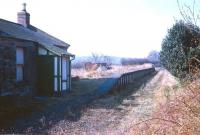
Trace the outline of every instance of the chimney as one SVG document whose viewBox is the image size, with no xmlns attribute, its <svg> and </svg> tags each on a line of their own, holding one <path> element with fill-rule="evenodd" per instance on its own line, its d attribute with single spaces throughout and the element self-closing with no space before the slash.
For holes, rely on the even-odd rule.
<svg viewBox="0 0 200 135">
<path fill-rule="evenodd" d="M 24 27 L 28 27 L 30 24 L 30 15 L 26 10 L 26 3 L 23 3 L 23 10 L 17 13 L 17 19 L 18 23 L 24 26 Z"/>
</svg>

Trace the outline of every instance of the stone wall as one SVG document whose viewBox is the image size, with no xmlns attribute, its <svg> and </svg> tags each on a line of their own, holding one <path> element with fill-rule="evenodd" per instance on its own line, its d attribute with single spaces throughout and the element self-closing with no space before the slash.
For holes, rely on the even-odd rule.
<svg viewBox="0 0 200 135">
<path fill-rule="evenodd" d="M 36 68 L 36 60 L 37 50 L 35 44 L 26 42 L 24 43 L 25 45 L 23 46 L 26 46 L 25 51 L 24 49 L 25 53 L 24 55 L 25 55 L 24 61 L 25 61 L 24 65 L 25 63 L 24 74 L 24 79 L 26 83 L 29 87 L 30 92 L 33 94 L 35 94 L 36 88 L 36 73 L 37 75 Z"/>
<path fill-rule="evenodd" d="M 15 52 L 16 48 L 12 43 L 4 41 L 0 41 L 0 89 L 1 94 L 8 94 L 15 89 L 15 69 L 16 71 L 15 64 Z"/>
<path fill-rule="evenodd" d="M 14 95 L 24 95 L 26 94 L 33 93 L 33 92 L 35 88 L 35 61 L 36 49 L 37 51 L 36 47 L 33 42 L 26 41 L 14 39 L 4 38 L 0 38 L 0 92 L 1 96 Z M 24 49 L 24 80 L 20 82 L 17 82 L 16 79 L 16 47 L 18 46 L 23 47 Z"/>
</svg>

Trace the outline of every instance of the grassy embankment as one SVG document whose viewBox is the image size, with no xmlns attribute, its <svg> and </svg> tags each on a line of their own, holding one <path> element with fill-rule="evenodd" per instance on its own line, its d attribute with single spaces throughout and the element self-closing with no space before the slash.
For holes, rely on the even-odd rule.
<svg viewBox="0 0 200 135">
<path fill-rule="evenodd" d="M 195 135 L 200 134 L 200 85 L 200 81 L 199 77 L 194 77 L 196 78 L 191 81 L 189 81 L 185 82 L 179 86 L 177 86 L 172 89 L 165 88 L 161 90 L 161 93 L 156 96 L 155 100 L 157 100 L 157 107 L 153 114 L 152 114 L 150 118 L 141 120 L 141 121 L 136 124 L 134 124 L 130 131 L 129 130 L 128 134 L 145 134 L 149 135 L 156 134 L 168 134 L 173 135 L 177 134 L 186 135 Z"/>
</svg>

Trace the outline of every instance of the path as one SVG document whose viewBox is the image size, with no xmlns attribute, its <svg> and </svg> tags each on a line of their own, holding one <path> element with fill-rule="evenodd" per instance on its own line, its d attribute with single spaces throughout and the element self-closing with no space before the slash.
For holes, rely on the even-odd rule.
<svg viewBox="0 0 200 135">
<path fill-rule="evenodd" d="M 108 95 L 96 100 L 85 109 L 80 120 L 74 122 L 70 122 L 64 119 L 55 125 L 50 129 L 46 132 L 53 134 L 88 134 L 92 134 L 90 135 L 97 134 L 124 134 L 133 124 L 138 122 L 142 118 L 148 117 L 154 109 L 156 104 L 154 98 L 155 96 L 160 90 L 165 88 L 168 84 L 172 86 L 176 84 L 176 82 L 170 74 L 165 70 L 161 70 L 152 78 L 151 76 L 139 81 L 145 83 L 140 83 L 129 85 L 126 91 L 122 91 L 113 95 Z"/>
</svg>

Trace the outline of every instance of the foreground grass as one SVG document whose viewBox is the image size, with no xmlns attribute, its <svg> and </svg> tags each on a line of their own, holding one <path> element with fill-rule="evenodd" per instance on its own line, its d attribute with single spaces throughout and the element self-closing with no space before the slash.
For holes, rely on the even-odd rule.
<svg viewBox="0 0 200 135">
<path fill-rule="evenodd" d="M 27 98 L 23 101 L 15 103 L 5 103 L 0 106 L 0 132 L 6 133 L 5 129 L 11 130 L 8 127 L 11 125 L 13 125 L 15 120 L 18 119 L 23 119 L 26 117 L 32 117 L 32 115 L 45 112 L 58 105 L 62 103 L 66 103 L 70 100 L 74 100 L 78 99 L 77 97 L 93 92 L 107 79 L 100 78 L 102 79 L 88 79 L 84 78 L 86 79 L 81 79 L 77 81 L 72 82 L 72 91 L 68 93 L 64 96 L 54 97 L 38 97 L 29 99 Z"/>
<path fill-rule="evenodd" d="M 167 94 L 168 96 L 165 95 L 166 99 L 165 102 L 161 103 L 157 106 L 157 108 L 151 116 L 150 118 L 141 120 L 141 121 L 135 124 L 127 134 L 145 134 L 149 135 L 156 134 L 161 135 L 159 134 L 182 135 L 196 135 L 200 134 L 200 128 L 199 130 L 200 124 L 200 79 L 197 79 L 185 85 L 183 88 L 179 87 L 174 87 L 174 88 L 170 90 L 172 92 L 173 90 L 173 95 Z M 168 90 L 166 87 L 164 90 L 166 94 Z"/>
</svg>

